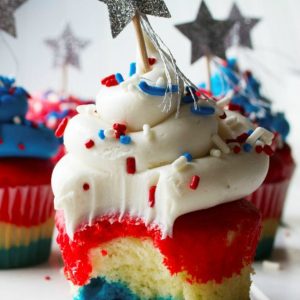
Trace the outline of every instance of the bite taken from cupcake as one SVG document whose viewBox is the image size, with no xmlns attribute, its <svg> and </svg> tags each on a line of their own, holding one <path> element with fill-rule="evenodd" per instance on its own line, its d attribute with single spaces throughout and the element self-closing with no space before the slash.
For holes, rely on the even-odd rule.
<svg viewBox="0 0 300 300">
<path fill-rule="evenodd" d="M 164 61 L 150 42 L 147 46 L 151 68 L 147 73 L 141 72 L 139 61 L 130 65 L 130 75 L 127 79 L 118 72 L 102 80 L 103 87 L 97 97 L 95 105 L 78 106 L 79 114 L 71 119 L 64 129 L 64 138 L 67 154 L 59 161 L 53 173 L 52 182 L 57 212 L 56 223 L 59 233 L 57 240 L 61 249 L 65 265 L 65 275 L 74 287 L 74 299 L 157 299 L 249 299 L 251 266 L 261 228 L 261 217 L 257 210 L 247 200 L 239 200 L 256 190 L 264 180 L 269 166 L 269 149 L 273 139 L 273 133 L 255 125 L 239 113 L 225 109 L 229 99 L 224 99 L 218 103 L 201 95 L 194 89 L 177 80 L 175 72 L 170 72 L 167 79 Z"/>
</svg>

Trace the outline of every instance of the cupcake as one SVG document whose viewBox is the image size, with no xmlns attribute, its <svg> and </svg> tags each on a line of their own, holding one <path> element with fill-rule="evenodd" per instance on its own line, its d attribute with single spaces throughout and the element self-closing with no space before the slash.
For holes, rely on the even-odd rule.
<svg viewBox="0 0 300 300">
<path fill-rule="evenodd" d="M 260 140 L 253 136 L 246 147 L 227 145 L 226 140 L 237 139 L 256 127 L 238 112 L 224 111 L 222 106 L 201 98 L 194 102 L 196 91 L 188 88 L 189 93 L 182 90 L 182 84 L 177 85 L 174 73 L 170 72 L 172 87 L 168 84 L 163 61 L 151 45 L 147 45 L 152 70 L 143 75 L 135 64 L 131 64 L 131 76 L 126 80 L 118 73 L 102 80 L 103 87 L 96 100 L 96 105 L 85 105 L 78 108 L 80 113 L 71 119 L 65 128 L 64 139 L 67 153 L 56 165 L 52 178 L 52 185 L 55 196 L 56 222 L 59 234 L 57 239 L 65 265 L 65 275 L 73 287 L 74 299 L 165 299 L 188 300 L 205 299 L 240 300 L 249 299 L 251 265 L 261 230 L 261 217 L 256 208 L 247 200 L 239 200 L 257 189 L 265 178 L 269 164 L 269 157 L 265 152 L 257 153 L 255 149 L 256 142 L 263 146 L 274 136 L 266 130 Z M 184 94 L 179 111 L 177 105 L 178 92 Z M 235 119 L 239 126 L 231 126 L 231 119 Z"/>
<path fill-rule="evenodd" d="M 240 75 L 236 72 L 238 72 L 236 60 L 232 59 L 226 64 L 220 67 L 218 73 L 212 79 L 212 88 L 213 94 L 219 97 L 232 90 L 236 91 L 228 107 L 231 110 L 240 112 L 259 126 L 266 128 L 275 134 L 275 138 L 270 146 L 266 151 L 271 154 L 269 171 L 265 180 L 258 190 L 245 198 L 250 201 L 261 211 L 263 219 L 263 227 L 256 255 L 256 259 L 264 259 L 270 257 L 273 247 L 274 241 L 283 210 L 286 197 L 295 166 L 291 149 L 287 142 L 287 138 L 290 128 L 283 112 L 273 112 L 271 102 L 260 93 L 260 84 L 249 70 Z M 256 149 L 257 152 L 263 151 L 262 147 L 258 146 Z"/>
<path fill-rule="evenodd" d="M 39 124 L 43 124 L 47 127 L 55 132 L 62 121 L 67 122 L 67 120 L 77 114 L 76 107 L 83 104 L 91 104 L 95 102 L 88 100 L 83 100 L 77 97 L 71 95 L 69 96 L 62 96 L 50 90 L 44 93 L 37 93 L 32 95 L 29 99 L 29 108 L 26 117 L 30 120 Z M 65 150 L 62 139 L 60 139 L 61 145 L 57 154 L 52 159 L 55 164 L 65 153 Z"/>
<path fill-rule="evenodd" d="M 57 151 L 59 144 L 51 131 L 25 119 L 28 107 L 28 94 L 23 88 L 14 86 L 14 80 L 0 76 L 0 268 L 12 268 L 29 266 L 45 261 L 49 257 L 54 221 L 53 196 L 50 183 L 53 165 L 50 159 Z"/>
</svg>

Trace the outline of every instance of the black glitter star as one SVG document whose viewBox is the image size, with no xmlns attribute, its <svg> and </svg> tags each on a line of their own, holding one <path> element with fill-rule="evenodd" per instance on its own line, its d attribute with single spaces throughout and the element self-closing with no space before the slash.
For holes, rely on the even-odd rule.
<svg viewBox="0 0 300 300">
<path fill-rule="evenodd" d="M 229 17 L 229 20 L 236 22 L 228 37 L 227 38 L 226 43 L 227 47 L 229 47 L 233 45 L 238 45 L 247 47 L 252 49 L 253 47 L 250 33 L 256 24 L 260 22 L 260 18 L 246 18 L 242 15 L 240 10 L 236 3 L 232 7 Z"/>
<path fill-rule="evenodd" d="M 54 67 L 60 67 L 68 65 L 71 65 L 80 70 L 80 65 L 79 52 L 88 46 L 90 41 L 77 38 L 73 33 L 69 24 L 68 24 L 59 38 L 45 40 L 45 42 L 49 47 L 53 49 L 54 53 Z"/>
<path fill-rule="evenodd" d="M 98 0 L 108 5 L 110 22 L 111 24 L 111 28 L 113 39 L 130 23 L 132 19 L 137 13 L 162 17 L 166 17 L 167 18 L 171 17 L 170 13 L 166 5 L 163 0 Z"/>
<path fill-rule="evenodd" d="M 187 37 L 191 40 L 192 44 L 192 54 L 191 63 L 193 63 L 203 56 L 217 56 L 225 59 L 225 49 L 226 51 L 225 42 L 226 38 L 235 22 L 230 20 L 222 21 L 213 19 L 211 14 L 207 6 L 204 1 L 202 1 L 196 20 L 192 22 L 176 25 L 176 28 L 180 31 Z"/>
<path fill-rule="evenodd" d="M 23 3 L 27 1 L 28 0 L 0 0 L 0 29 L 13 36 L 16 37 L 16 31 L 14 13 Z"/>
</svg>

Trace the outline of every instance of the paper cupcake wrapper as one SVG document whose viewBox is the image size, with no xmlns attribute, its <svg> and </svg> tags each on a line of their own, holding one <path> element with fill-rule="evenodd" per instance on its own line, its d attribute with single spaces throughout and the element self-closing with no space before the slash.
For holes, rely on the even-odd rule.
<svg viewBox="0 0 300 300">
<path fill-rule="evenodd" d="M 35 226 L 43 223 L 54 215 L 53 193 L 50 185 L 41 185 L 39 186 L 28 186 L 6 187 L 0 187 L 0 221 L 19 226 Z"/>
<path fill-rule="evenodd" d="M 30 266 L 46 261 L 49 257 L 51 246 L 51 242 L 54 225 L 54 218 L 53 195 L 50 185 L 43 185 L 41 186 L 24 186 L 0 188 L 0 269 L 7 268 L 16 268 Z"/>
<path fill-rule="evenodd" d="M 250 195 L 245 198 L 253 203 L 260 211 L 262 215 L 263 220 L 268 219 L 279 219 L 282 213 L 290 181 L 291 180 L 286 180 L 281 182 L 275 183 L 270 183 L 262 184 L 260 188 Z"/>
<path fill-rule="evenodd" d="M 262 213 L 263 224 L 262 233 L 256 251 L 255 260 L 261 260 L 269 258 L 271 255 L 274 243 L 274 240 L 280 219 L 283 211 L 285 200 L 287 195 L 288 189 L 290 183 L 290 179 L 281 182 L 275 183 L 266 183 L 262 185 L 259 189 L 247 197 L 245 198 L 253 203 Z"/>
</svg>

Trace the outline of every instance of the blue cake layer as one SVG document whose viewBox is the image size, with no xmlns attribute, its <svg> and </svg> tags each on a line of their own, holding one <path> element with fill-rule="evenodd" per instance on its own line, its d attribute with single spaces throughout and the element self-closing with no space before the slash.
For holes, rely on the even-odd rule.
<svg viewBox="0 0 300 300">
<path fill-rule="evenodd" d="M 163 297 L 157 296 L 150 299 L 146 299 L 135 294 L 131 291 L 127 285 L 121 282 L 109 282 L 103 277 L 100 277 L 91 279 L 90 283 L 80 288 L 78 294 L 74 298 L 74 300 L 175 300 L 172 296 L 167 297 Z"/>
</svg>

